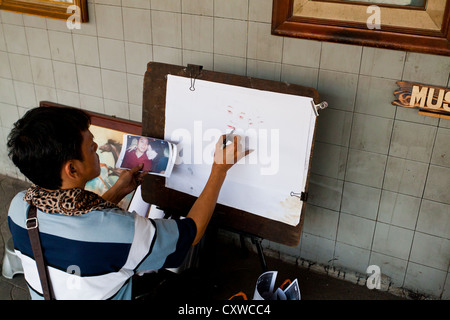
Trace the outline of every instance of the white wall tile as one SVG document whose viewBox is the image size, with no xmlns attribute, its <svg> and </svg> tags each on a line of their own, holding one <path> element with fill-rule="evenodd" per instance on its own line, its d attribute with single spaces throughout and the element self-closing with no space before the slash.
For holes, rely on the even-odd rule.
<svg viewBox="0 0 450 320">
<path fill-rule="evenodd" d="M 450 240 L 426 234 L 419 232 L 415 232 L 413 243 L 410 256 L 410 261 L 431 267 L 441 270 L 447 271 L 450 258 Z"/>
<path fill-rule="evenodd" d="M 241 57 L 236 57 L 218 54 L 214 54 L 214 70 L 220 72 L 225 72 L 240 75 L 246 75 L 246 65 L 247 63 L 245 58 Z"/>
<path fill-rule="evenodd" d="M 124 41 L 112 39 L 102 38 L 98 38 L 98 42 L 100 63 L 101 68 L 104 69 L 126 72 L 125 51 L 125 46 Z"/>
<path fill-rule="evenodd" d="M 57 98 L 57 102 L 64 105 L 71 106 L 76 108 L 80 108 L 80 103 L 79 94 L 76 92 L 68 91 L 61 89 L 56 89 Z"/>
<path fill-rule="evenodd" d="M 103 93 L 103 97 L 106 99 L 119 101 L 128 103 L 127 82 L 126 73 L 102 69 L 101 73 L 102 77 Z M 105 112 L 106 110 L 106 102 L 105 104 Z"/>
<path fill-rule="evenodd" d="M 219 54 L 242 57 L 246 57 L 247 37 L 247 23 L 244 21 L 239 21 L 228 19 L 218 18 L 214 18 L 214 53 Z"/>
<path fill-rule="evenodd" d="M 333 263 L 334 267 L 343 268 L 345 272 L 345 270 L 350 270 L 354 272 L 358 272 L 362 274 L 365 274 L 368 264 L 369 259 L 370 251 L 360 247 L 355 246 L 340 242 L 336 242 L 335 253 Z"/>
<path fill-rule="evenodd" d="M 405 260 L 409 259 L 409 254 L 413 239 L 414 231 L 390 225 L 383 223 L 377 222 L 374 236 L 372 250 L 376 252 L 388 255 Z"/>
<path fill-rule="evenodd" d="M 342 72 L 357 73 L 359 72 L 361 58 L 362 52 L 362 47 L 358 46 L 335 43 L 327 42 L 323 42 L 322 45 L 321 56 L 321 60 L 320 67 L 327 70 L 340 71 Z"/>
<path fill-rule="evenodd" d="M 450 143 L 449 145 L 450 137 L 450 129 L 442 128 L 438 128 L 437 134 L 433 150 L 432 158 L 430 163 L 443 166 L 450 167 Z"/>
<path fill-rule="evenodd" d="M 348 146 L 351 132 L 351 125 L 353 117 L 353 114 L 350 112 L 329 108 L 325 112 L 321 113 L 321 114 L 317 120 L 316 129 L 316 140 L 318 141 L 325 142 L 342 146 Z"/>
<path fill-rule="evenodd" d="M 51 60 L 34 57 L 30 57 L 31 71 L 32 71 L 33 81 L 34 84 L 39 85 L 50 87 L 55 87 L 55 84 L 53 72 L 53 66 Z"/>
<path fill-rule="evenodd" d="M 270 23 L 272 18 L 272 0 L 249 0 L 249 19 L 250 21 L 254 21 Z"/>
<path fill-rule="evenodd" d="M 111 38 L 114 39 L 123 40 L 124 35 L 123 34 L 122 11 L 121 7 L 112 6 L 108 5 L 101 5 L 95 4 L 95 11 L 97 26 L 97 33 L 99 37 Z"/>
<path fill-rule="evenodd" d="M 100 63 L 98 42 L 98 38 L 96 37 L 85 35 L 74 34 L 73 37 L 74 52 L 75 58 L 76 63 L 78 64 L 96 67 L 100 67 Z"/>
<path fill-rule="evenodd" d="M 315 141 L 314 144 L 313 156 L 311 165 L 310 170 L 313 173 L 321 175 L 328 177 L 339 179 L 344 179 L 345 171 L 346 159 L 347 161 L 348 148 L 336 145 Z"/>
<path fill-rule="evenodd" d="M 19 119 L 19 115 L 17 107 L 15 105 L 11 105 L 2 103 L 0 103 L 0 123 L 1 127 L 5 128 L 12 129 L 15 122 Z"/>
<path fill-rule="evenodd" d="M 76 70 L 75 65 L 76 64 L 57 61 L 53 61 L 53 66 L 55 83 L 56 89 L 60 89 L 74 92 L 78 92 L 78 83 Z"/>
<path fill-rule="evenodd" d="M 417 222 L 417 226 L 416 230 L 425 233 L 434 235 L 445 238 L 450 238 L 450 205 L 442 203 L 427 200 L 423 198 L 420 208 L 419 216 Z"/>
<path fill-rule="evenodd" d="M 428 55 L 426 54 L 407 52 L 403 76 L 402 80 L 422 83 L 425 84 L 440 86 L 446 86 L 448 82 L 448 70 L 450 70 L 450 57 L 446 56 Z"/>
<path fill-rule="evenodd" d="M 4 35 L 3 24 L 0 23 L 0 51 L 7 51 L 7 49 Z"/>
<path fill-rule="evenodd" d="M 11 79 L 12 77 L 9 59 L 8 54 L 7 52 L 0 51 L 0 77 L 5 78 Z"/>
<path fill-rule="evenodd" d="M 150 16 L 150 10 L 139 9 L 131 8 L 123 8 L 123 16 L 124 38 L 125 40 L 150 44 L 152 41 L 152 30 Z"/>
<path fill-rule="evenodd" d="M 144 77 L 138 75 L 128 74 L 127 73 L 128 95 L 128 102 L 131 104 L 138 105 L 142 105 L 143 93 L 143 87 Z"/>
<path fill-rule="evenodd" d="M 140 75 L 144 75 L 147 69 L 147 63 L 153 60 L 152 46 L 147 44 L 128 42 L 126 40 L 125 45 L 126 69 L 128 73 L 131 73 Z"/>
<path fill-rule="evenodd" d="M 265 23 L 253 22 L 249 22 L 248 27 L 248 41 L 247 58 L 252 59 L 261 60 L 273 62 L 281 62 L 282 56 L 283 38 L 278 36 L 271 35 L 271 24 Z"/>
<path fill-rule="evenodd" d="M 16 81 L 13 82 L 13 83 L 18 107 L 31 108 L 33 108 L 37 106 L 37 100 L 35 95 L 34 86 L 33 84 L 24 82 Z"/>
<path fill-rule="evenodd" d="M 383 185 L 383 189 L 417 197 L 421 197 L 423 191 L 427 173 L 428 165 L 425 163 L 393 157 L 388 157 Z"/>
<path fill-rule="evenodd" d="M 173 48 L 160 46 L 153 45 L 153 61 L 158 62 L 171 64 L 178 65 L 182 65 L 183 61 L 182 60 L 182 50 L 177 48 Z"/>
<path fill-rule="evenodd" d="M 211 16 L 213 15 L 214 1 L 215 0 L 182 0 L 182 11 L 183 13 L 194 14 L 202 15 Z"/>
<path fill-rule="evenodd" d="M 6 24 L 3 24 L 3 29 L 6 45 L 8 52 L 13 53 L 28 55 L 29 54 L 28 49 L 27 41 L 25 33 L 25 28 L 22 26 Z"/>
<path fill-rule="evenodd" d="M 114 100 L 111 100 L 105 99 L 104 102 L 105 113 L 116 117 L 125 119 L 129 119 L 129 112 L 128 103 Z"/>
<path fill-rule="evenodd" d="M 439 298 L 444 286 L 445 279 L 447 274 L 446 272 L 429 267 L 423 265 L 410 262 L 408 265 L 405 278 L 404 287 L 410 290 L 415 291 L 420 287 L 420 292 L 426 295 L 430 295 L 434 298 Z"/>
<path fill-rule="evenodd" d="M 166 46 L 170 47 L 181 48 L 182 41 L 181 28 L 181 15 L 176 13 L 160 11 L 152 11 L 151 19 L 152 23 L 152 41 L 154 45 Z"/>
<path fill-rule="evenodd" d="M 450 205 L 450 194 L 448 191 L 450 187 L 450 168 L 430 165 L 426 183 L 423 197 L 432 200 L 445 203 Z"/>
<path fill-rule="evenodd" d="M 248 14 L 248 0 L 227 0 L 229 1 L 214 0 L 214 16 L 219 17 L 230 18 L 243 20 L 247 18 Z"/>
<path fill-rule="evenodd" d="M 281 81 L 289 83 L 317 89 L 318 75 L 319 69 L 315 68 L 306 67 L 290 65 L 282 64 L 281 67 Z"/>
<path fill-rule="evenodd" d="M 380 117 L 355 113 L 353 119 L 352 130 L 350 142 L 350 147 L 355 149 L 379 153 L 383 154 L 387 154 L 389 149 L 391 134 L 394 121 L 393 120 Z"/>
<path fill-rule="evenodd" d="M 315 174 L 310 174 L 308 189 L 308 204 L 312 204 L 332 210 L 339 211 L 341 202 L 343 186 L 343 182 L 344 181 Z"/>
<path fill-rule="evenodd" d="M 341 207 L 341 212 L 349 213 L 358 216 L 369 219 L 375 220 L 377 216 L 379 202 L 380 200 L 381 190 L 377 188 L 368 187 L 363 185 L 345 182 L 343 192 Z"/>
<path fill-rule="evenodd" d="M 328 107 L 348 111 L 354 111 L 354 106 L 358 81 L 358 75 L 354 74 L 331 71 L 320 69 L 319 72 L 318 89 L 321 99 L 328 102 Z"/>
<path fill-rule="evenodd" d="M 38 57 L 42 58 L 51 59 L 51 55 L 48 35 L 48 31 L 44 29 L 32 28 L 25 28 L 27 40 L 29 51 L 30 56 Z"/>
<path fill-rule="evenodd" d="M 417 161 L 428 162 L 430 161 L 433 145 L 435 139 L 437 128 L 433 126 L 412 123 L 400 121 L 396 121 L 393 128 L 392 139 L 390 147 L 389 154 L 393 156 L 409 159 Z"/>
<path fill-rule="evenodd" d="M 192 15 L 182 14 L 182 38 L 183 48 L 189 50 L 198 51 L 202 51 L 212 53 L 213 51 L 213 30 L 214 22 L 212 17 L 208 17 Z"/>
<path fill-rule="evenodd" d="M 255 60 L 247 59 L 247 75 L 251 77 L 268 80 L 275 81 L 280 81 L 281 73 L 281 64 L 279 63 L 264 61 Z"/>
<path fill-rule="evenodd" d="M 102 97 L 102 85 L 101 72 L 100 68 L 93 67 L 80 65 L 77 65 L 77 72 L 79 87 L 79 93 L 83 94 L 100 97 Z"/>
<path fill-rule="evenodd" d="M 368 47 L 364 47 L 362 52 L 361 69 L 361 74 L 371 76 L 387 78 L 399 80 L 401 78 L 405 61 L 406 53 L 401 51 L 381 49 L 377 48 Z"/>
<path fill-rule="evenodd" d="M 301 258 L 314 262 L 316 262 L 325 265 L 329 265 L 331 260 L 333 260 L 334 256 L 335 241 L 310 234 L 306 233 L 302 233 L 301 242 L 301 250 L 300 254 Z"/>
<path fill-rule="evenodd" d="M 47 23 L 45 18 L 43 17 L 31 15 L 24 14 L 23 17 L 23 22 L 25 27 L 30 27 L 34 28 L 47 29 Z"/>
<path fill-rule="evenodd" d="M 168 11 L 177 12 L 181 12 L 181 0 L 151 0 L 151 9 L 155 10 Z"/>
<path fill-rule="evenodd" d="M 416 224 L 421 202 L 421 198 L 406 195 L 394 192 L 384 190 L 383 189 L 379 206 L 378 217 L 378 221 L 414 230 Z"/>
<path fill-rule="evenodd" d="M 312 205 L 308 205 L 306 208 L 306 211 L 304 219 L 303 230 L 302 232 L 305 232 L 332 240 L 336 240 L 337 229 L 339 217 L 339 212 L 327 209 Z"/>
<path fill-rule="evenodd" d="M 103 98 L 81 94 L 80 95 L 80 107 L 85 110 L 86 110 L 103 114 L 105 113 L 104 107 Z"/>
<path fill-rule="evenodd" d="M 189 64 L 202 65 L 204 70 L 214 70 L 213 55 L 212 53 L 211 53 L 187 50 L 183 50 L 182 52 L 183 56 L 183 61 L 182 63 L 185 67 Z"/>
<path fill-rule="evenodd" d="M 372 242 L 372 238 L 374 233 L 375 225 L 375 221 L 359 217 L 341 212 L 339 220 L 338 230 L 337 237 L 337 241 L 345 243 L 354 246 L 365 249 L 370 249 Z"/>
<path fill-rule="evenodd" d="M 41 101 L 57 101 L 57 98 L 56 91 L 55 87 L 50 87 L 35 85 L 35 92 L 38 103 Z"/>
<path fill-rule="evenodd" d="M 57 31 L 49 31 L 48 34 L 50 46 L 51 55 L 53 60 L 68 62 L 72 63 L 75 61 L 74 54 L 72 36 L 70 33 L 61 32 Z"/>
<path fill-rule="evenodd" d="M 31 70 L 30 58 L 28 55 L 14 54 L 9 54 L 9 59 L 11 70 L 12 78 L 15 80 L 26 82 L 33 82 Z"/>
<path fill-rule="evenodd" d="M 403 285 L 406 272 L 407 265 L 408 261 L 404 260 L 382 254 L 372 251 L 370 258 L 369 265 L 376 265 L 380 267 L 381 273 L 389 277 L 391 286 L 398 288 L 402 287 Z"/>
<path fill-rule="evenodd" d="M 385 168 L 387 156 L 380 154 L 357 150 L 355 149 L 350 149 L 349 154 L 345 179 L 348 181 L 365 185 L 377 188 L 381 188 L 383 181 L 383 175 Z"/>
<path fill-rule="evenodd" d="M 361 113 L 373 115 L 393 119 L 395 114 L 396 107 L 392 105 L 393 98 L 392 94 L 398 87 L 395 80 L 360 75 L 359 78 L 355 104 L 355 111 Z"/>
<path fill-rule="evenodd" d="M 282 63 L 292 65 L 297 65 L 307 67 L 318 68 L 320 64 L 320 58 L 322 43 L 318 41 L 308 40 L 304 39 L 290 38 L 285 38 L 283 45 L 283 58 Z"/>
</svg>

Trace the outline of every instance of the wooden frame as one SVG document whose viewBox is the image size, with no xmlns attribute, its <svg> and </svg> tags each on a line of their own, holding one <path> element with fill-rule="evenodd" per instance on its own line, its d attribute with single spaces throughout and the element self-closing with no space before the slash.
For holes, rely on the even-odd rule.
<svg viewBox="0 0 450 320">
<path fill-rule="evenodd" d="M 329 2 L 309 0 L 273 0 L 272 29 L 272 34 L 277 35 L 366 46 L 450 56 L 450 2 L 443 0 L 429 0 L 428 9 L 424 10 L 416 7 L 380 6 L 381 18 L 380 22 L 381 29 L 368 29 L 366 20 L 371 16 L 367 12 L 367 7 L 371 4 Z"/>
<path fill-rule="evenodd" d="M 79 22 L 88 22 L 87 0 L 73 0 L 73 3 L 69 3 L 47 0 L 0 0 L 0 10 L 4 10 L 40 16 L 57 19 L 67 20 L 75 15 L 78 19 L 77 13 L 71 11 L 67 13 L 68 6 L 75 5 L 80 8 Z"/>
<path fill-rule="evenodd" d="M 310 97 L 318 104 L 319 96 L 317 90 L 303 86 L 212 71 L 193 68 L 191 70 L 182 66 L 151 62 L 147 66 L 147 70 L 144 78 L 142 135 L 164 140 L 165 120 L 166 88 L 168 74 L 194 79 L 198 78 L 202 80 L 274 92 Z M 293 226 L 263 217 L 251 214 L 241 210 L 223 205 L 217 204 L 211 223 L 221 228 L 228 229 L 290 246 L 296 246 L 299 242 L 305 214 L 306 206 L 304 203 L 298 225 Z M 142 186 L 142 198 L 147 202 L 156 206 L 170 216 L 183 216 L 187 214 L 197 198 L 191 195 L 167 188 L 164 177 L 149 174 L 144 180 Z M 305 188 L 308 189 L 309 172 Z M 313 153 L 311 149 L 311 158 Z"/>
</svg>

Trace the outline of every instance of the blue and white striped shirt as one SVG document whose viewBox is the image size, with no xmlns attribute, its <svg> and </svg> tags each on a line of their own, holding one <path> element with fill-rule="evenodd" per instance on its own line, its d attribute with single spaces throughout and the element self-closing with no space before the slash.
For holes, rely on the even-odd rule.
<svg viewBox="0 0 450 320">
<path fill-rule="evenodd" d="M 146 219 L 136 214 L 114 208 L 98 211 L 92 211 L 82 215 L 72 216 L 44 213 L 38 209 L 37 213 L 41 242 L 54 294 L 56 299 L 111 299 L 116 300 L 131 299 L 131 277 L 139 271 L 178 267 L 183 261 L 196 235 L 196 226 L 193 220 L 188 218 L 180 220 L 166 219 Z M 29 205 L 24 199 L 25 191 L 16 195 L 9 208 L 8 221 L 16 252 L 23 264 L 25 279 L 28 285 L 32 299 L 43 299 L 42 289 L 26 226 L 26 222 Z"/>
</svg>

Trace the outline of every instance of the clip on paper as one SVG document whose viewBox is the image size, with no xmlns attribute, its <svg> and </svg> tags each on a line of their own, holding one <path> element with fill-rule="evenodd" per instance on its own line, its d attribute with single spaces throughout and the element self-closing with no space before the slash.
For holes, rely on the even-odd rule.
<svg viewBox="0 0 450 320">
<path fill-rule="evenodd" d="M 316 116 L 319 116 L 319 109 L 321 110 L 326 108 L 327 106 L 328 108 L 328 103 L 325 101 L 322 102 L 318 104 L 314 104 L 313 100 L 312 102 L 311 100 L 312 107 L 314 111 Z"/>
<path fill-rule="evenodd" d="M 305 192 L 297 193 L 291 191 L 289 196 L 298 197 L 301 201 L 306 202 L 308 197 L 308 193 Z"/>
<path fill-rule="evenodd" d="M 198 65 L 188 64 L 187 66 L 187 70 L 188 70 L 190 75 L 191 85 L 189 89 L 192 91 L 195 91 L 195 80 L 200 76 L 203 66 Z"/>
</svg>

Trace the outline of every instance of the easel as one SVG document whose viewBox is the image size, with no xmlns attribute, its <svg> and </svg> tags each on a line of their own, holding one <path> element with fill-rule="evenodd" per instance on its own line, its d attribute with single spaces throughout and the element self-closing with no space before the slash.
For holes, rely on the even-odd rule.
<svg viewBox="0 0 450 320">
<path fill-rule="evenodd" d="M 164 139 L 166 87 L 168 74 L 190 78 L 191 82 L 190 90 L 195 90 L 195 81 L 198 79 L 232 85 L 287 94 L 311 97 L 317 104 L 319 97 L 317 91 L 311 88 L 279 82 L 204 70 L 201 66 L 191 65 L 187 67 L 157 63 L 148 63 L 147 70 L 144 80 L 143 101 L 143 110 L 142 135 Z M 249 237 L 257 250 L 263 270 L 268 269 L 264 256 L 261 244 L 262 239 L 270 240 L 284 245 L 293 246 L 297 245 L 299 241 L 303 222 L 305 206 L 303 207 L 299 225 L 293 226 L 255 215 L 233 208 L 218 204 L 213 218 L 215 224 L 225 229 L 234 231 L 240 235 L 242 244 L 245 237 Z M 143 180 L 142 195 L 144 200 L 155 205 L 169 214 L 185 216 L 197 198 L 187 194 L 166 188 L 164 178 L 150 175 Z M 291 196 L 301 198 L 295 193 L 291 192 Z M 302 201 L 306 200 L 306 192 L 303 197 Z"/>
</svg>

